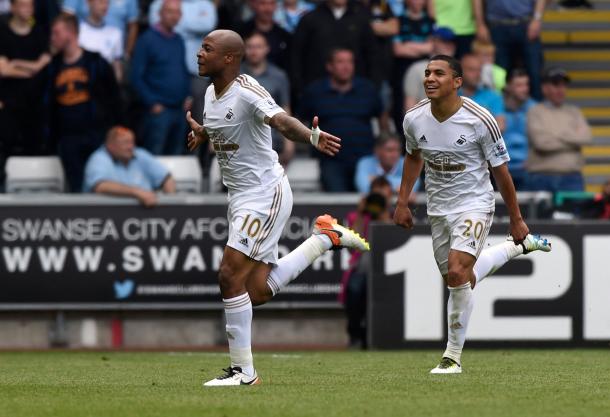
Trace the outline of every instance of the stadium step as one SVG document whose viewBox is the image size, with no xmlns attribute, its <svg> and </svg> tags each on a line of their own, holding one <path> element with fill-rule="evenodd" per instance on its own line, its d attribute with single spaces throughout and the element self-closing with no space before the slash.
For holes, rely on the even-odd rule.
<svg viewBox="0 0 610 417">
<path fill-rule="evenodd" d="M 610 145 L 610 126 L 599 125 L 597 126 L 592 126 L 592 132 L 594 140 L 595 145 L 600 146 L 606 146 Z"/>
<path fill-rule="evenodd" d="M 545 66 L 559 66 L 567 69 L 572 81 L 567 94 L 568 101 L 580 107 L 584 115 L 592 126 L 593 144 L 582 148 L 586 163 L 583 172 L 586 184 L 586 190 L 597 192 L 601 189 L 601 185 L 610 177 L 610 47 L 610 0 L 591 0 L 595 9 L 560 9 L 555 1 L 550 10 L 546 10 L 544 16 L 542 39 L 544 46 Z"/>
<path fill-rule="evenodd" d="M 568 72 L 572 82 L 571 87 L 590 87 L 594 88 L 601 87 L 610 87 L 610 71 L 596 70 L 573 70 Z"/>
<path fill-rule="evenodd" d="M 610 121 L 610 107 L 583 107 L 581 110 L 585 116 L 594 124 L 600 124 L 598 122 L 602 121 L 606 122 Z"/>
<path fill-rule="evenodd" d="M 560 50 L 545 50 L 544 55 L 545 61 L 557 62 L 580 63 L 583 61 L 591 61 L 601 63 L 605 63 L 610 61 L 610 49 L 591 49 L 587 50 L 577 49 L 562 49 Z"/>
<path fill-rule="evenodd" d="M 551 30 L 542 32 L 541 37 L 543 44 L 561 44 L 565 45 L 576 44 L 587 44 L 610 43 L 610 31 L 606 30 L 581 30 L 559 31 L 554 31 Z"/>
</svg>

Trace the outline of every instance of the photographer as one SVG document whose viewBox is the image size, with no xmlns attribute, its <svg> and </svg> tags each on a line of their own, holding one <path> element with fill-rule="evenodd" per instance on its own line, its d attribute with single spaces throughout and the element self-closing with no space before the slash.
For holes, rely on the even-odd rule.
<svg viewBox="0 0 610 417">
<path fill-rule="evenodd" d="M 601 219 L 610 220 L 610 180 L 605 182 L 602 188 L 602 191 L 596 195 L 593 199 L 584 205 L 583 218 L 597 219 Z"/>
<path fill-rule="evenodd" d="M 364 253 L 353 251 L 349 263 L 349 269 L 343 274 L 341 292 L 339 299 L 344 304 L 348 322 L 347 327 L 351 348 L 362 349 L 367 348 L 366 333 L 366 284 L 367 274 L 371 260 L 369 252 Z M 390 183 L 385 177 L 381 176 L 374 179 L 371 183 L 371 191 L 367 196 L 363 197 L 359 204 L 358 209 L 347 214 L 346 218 L 348 226 L 366 238 L 369 231 L 370 222 L 392 223 L 393 210 L 391 202 L 394 193 Z"/>
</svg>

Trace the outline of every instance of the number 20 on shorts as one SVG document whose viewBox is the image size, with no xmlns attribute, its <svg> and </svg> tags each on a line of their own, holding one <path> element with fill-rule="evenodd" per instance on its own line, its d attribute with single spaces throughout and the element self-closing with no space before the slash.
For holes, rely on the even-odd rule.
<svg viewBox="0 0 610 417">
<path fill-rule="evenodd" d="M 483 231 L 484 226 L 482 222 L 478 221 L 475 224 L 472 220 L 469 219 L 465 220 L 466 229 L 463 234 L 463 236 L 468 237 L 469 237 L 471 233 L 471 229 L 473 229 L 474 235 L 475 239 L 479 239 L 480 238 Z M 474 228 L 473 228 L 473 224 L 474 224 Z"/>
</svg>

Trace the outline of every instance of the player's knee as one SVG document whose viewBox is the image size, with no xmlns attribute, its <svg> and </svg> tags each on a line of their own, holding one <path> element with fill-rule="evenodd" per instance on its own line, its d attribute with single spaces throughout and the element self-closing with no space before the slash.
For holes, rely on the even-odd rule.
<svg viewBox="0 0 610 417">
<path fill-rule="evenodd" d="M 467 269 L 466 269 L 459 265 L 453 266 L 449 268 L 447 275 L 447 285 L 450 287 L 456 287 L 464 284 L 470 281 L 470 277 L 469 277 Z"/>
<path fill-rule="evenodd" d="M 234 269 L 229 265 L 224 263 L 220 266 L 218 275 L 219 283 L 222 295 L 226 298 L 230 296 L 236 292 L 243 292 L 243 288 L 238 288 L 238 282 Z"/>
</svg>

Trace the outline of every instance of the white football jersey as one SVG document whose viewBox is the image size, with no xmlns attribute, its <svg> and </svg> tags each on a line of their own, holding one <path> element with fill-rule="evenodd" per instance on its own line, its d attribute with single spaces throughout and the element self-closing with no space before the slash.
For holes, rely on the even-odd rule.
<svg viewBox="0 0 610 417">
<path fill-rule="evenodd" d="M 239 75 L 222 95 L 217 99 L 213 84 L 206 89 L 203 119 L 203 123 L 217 157 L 224 183 L 229 190 L 230 194 L 238 192 L 254 192 L 258 189 L 272 187 L 279 182 L 285 172 L 278 161 L 278 155 L 272 148 L 271 128 L 264 122 L 265 116 L 270 118 L 284 110 L 278 106 L 266 90 L 253 78 L 247 75 Z"/>
<path fill-rule="evenodd" d="M 494 210 L 495 204 L 494 192 L 490 180 L 487 161 L 494 167 L 506 163 L 510 159 L 500 130 L 493 116 L 485 109 L 468 98 L 462 97 L 463 105 L 453 116 L 441 123 L 432 115 L 430 100 L 424 99 L 406 113 L 403 123 L 403 127 L 406 139 L 406 150 L 410 154 L 415 150 L 420 150 L 425 164 L 425 184 L 427 196 L 427 211 L 429 215 L 440 216 L 474 210 Z"/>
</svg>

